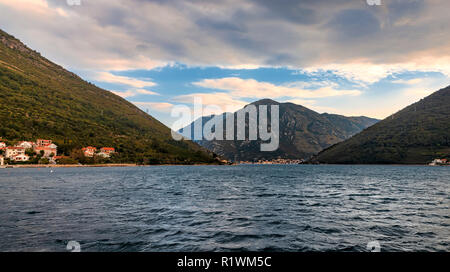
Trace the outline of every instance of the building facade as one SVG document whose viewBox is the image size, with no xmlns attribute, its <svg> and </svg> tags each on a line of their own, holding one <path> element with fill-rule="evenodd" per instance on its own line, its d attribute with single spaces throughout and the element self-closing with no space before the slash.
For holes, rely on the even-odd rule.
<svg viewBox="0 0 450 272">
<path fill-rule="evenodd" d="M 37 140 L 33 147 L 33 151 L 37 154 L 43 154 L 43 157 L 48 158 L 49 158 L 53 157 L 57 155 L 57 146 L 54 144 L 53 144 L 51 140 L 39 139 L 37 139 Z"/>
<path fill-rule="evenodd" d="M 88 146 L 89 147 L 82 148 L 82 151 L 85 157 L 93 157 L 95 154 L 97 150 L 97 148 L 96 147 Z"/>
<path fill-rule="evenodd" d="M 20 154 L 15 156 L 14 156 L 10 159 L 17 162 L 24 162 L 29 161 L 29 156 L 24 154 Z"/>
<path fill-rule="evenodd" d="M 21 147 L 8 147 L 4 150 L 6 150 L 5 155 L 6 158 L 10 158 L 10 159 L 14 156 L 21 155 L 25 155 L 25 148 Z"/>
<path fill-rule="evenodd" d="M 57 150 L 56 148 L 46 147 L 35 147 L 34 150 L 35 153 L 38 154 L 42 154 L 42 157 L 49 158 L 57 155 Z"/>
<path fill-rule="evenodd" d="M 111 157 L 111 154 L 115 153 L 115 149 L 111 147 L 103 147 L 100 149 L 100 153 L 98 153 L 98 155 L 104 158 L 108 158 Z"/>
<path fill-rule="evenodd" d="M 36 145 L 41 147 L 51 145 L 52 143 L 52 141 L 50 140 L 41 139 L 37 139 L 36 141 Z"/>
<path fill-rule="evenodd" d="M 22 141 L 18 143 L 14 146 L 18 147 L 22 147 L 26 149 L 30 149 L 34 147 L 32 146 L 35 145 L 31 142 L 26 141 Z"/>
<path fill-rule="evenodd" d="M 6 148 L 5 157 L 7 158 L 11 160 L 11 161 L 24 162 L 29 160 L 29 156 L 25 155 L 25 148 L 21 147 L 8 147 Z"/>
</svg>

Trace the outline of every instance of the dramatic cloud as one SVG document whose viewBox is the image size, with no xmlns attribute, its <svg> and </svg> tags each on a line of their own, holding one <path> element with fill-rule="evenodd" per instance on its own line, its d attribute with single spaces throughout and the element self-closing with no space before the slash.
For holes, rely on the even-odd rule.
<svg viewBox="0 0 450 272">
<path fill-rule="evenodd" d="M 195 93 L 187 95 L 182 95 L 176 97 L 172 99 L 177 102 L 191 104 L 195 101 L 201 103 L 205 107 L 210 107 L 204 111 L 204 115 L 217 114 L 224 112 L 234 112 L 248 104 L 247 102 L 237 99 L 232 96 L 228 93 L 222 92 L 216 92 L 212 93 Z"/>
<path fill-rule="evenodd" d="M 290 102 L 310 106 L 316 106 L 315 101 L 310 98 L 321 98 L 341 96 L 358 96 L 362 92 L 358 90 L 341 90 L 335 89 L 336 84 L 331 82 L 321 82 L 317 84 L 306 82 L 292 82 L 285 86 L 277 85 L 267 82 L 262 82 L 252 79 L 243 79 L 235 77 L 230 78 L 210 79 L 206 79 L 199 82 L 194 82 L 192 85 L 213 90 L 212 92 L 206 93 L 195 93 L 173 97 L 173 101 L 191 104 L 195 101 L 201 102 L 203 106 L 208 107 L 203 115 L 218 114 L 224 112 L 233 112 L 243 107 L 251 101 L 266 98 L 276 99 L 283 102 Z M 308 87 L 317 87 L 314 89 L 305 89 Z"/>
<path fill-rule="evenodd" d="M 253 79 L 243 79 L 235 77 L 230 78 L 212 79 L 206 79 L 199 82 L 195 82 L 194 85 L 206 88 L 229 91 L 229 95 L 233 97 L 256 98 L 270 98 L 275 99 L 284 97 L 299 98 L 319 98 L 335 96 L 350 95 L 352 96 L 361 94 L 361 91 L 357 90 L 338 90 L 333 88 L 333 86 L 324 86 L 314 90 L 302 89 L 293 84 L 286 86 L 279 86 L 266 82 L 260 82 Z"/>
<path fill-rule="evenodd" d="M 165 122 L 170 122 L 162 113 L 168 113 L 172 103 L 190 103 L 194 97 L 200 97 L 206 105 L 232 106 L 238 108 L 257 99 L 268 98 L 299 103 L 316 110 L 352 115 L 361 114 L 382 118 L 450 82 L 450 29 L 448 25 L 449 0 L 381 0 L 381 6 L 369 6 L 365 0 L 220 0 L 81 0 L 81 6 L 69 6 L 65 0 L 0 0 L 0 28 L 15 36 L 46 57 L 125 98 L 133 98 L 138 105 L 161 113 L 160 118 Z M 173 70 L 163 75 L 153 72 L 178 65 L 185 67 L 186 71 Z M 297 71 L 294 78 L 275 72 L 275 68 Z M 266 73 L 266 69 L 272 69 L 280 78 Z M 416 72 L 421 79 L 409 78 Z M 144 71 L 151 72 L 152 76 L 146 77 Z M 248 69 L 248 74 L 237 69 Z M 156 94 L 159 102 L 153 102 Z M 237 72 L 235 76 L 229 69 Z"/>
<path fill-rule="evenodd" d="M 350 76 L 370 82 L 389 73 L 390 69 L 376 72 L 387 64 L 395 69 L 408 69 L 422 62 L 423 69 L 433 69 L 432 63 L 438 63 L 438 69 L 449 75 L 448 58 L 450 54 L 450 30 L 447 26 L 450 3 L 446 0 L 396 0 L 382 1 L 382 6 L 370 6 L 363 0 L 341 0 L 337 1 L 311 0 L 300 1 L 240 0 L 209 1 L 177 0 L 160 1 L 140 0 L 81 0 L 81 6 L 70 6 L 59 0 L 0 0 L 0 23 L 2 27 L 58 62 L 75 69 L 101 69 L 105 71 L 143 68 L 148 69 L 174 62 L 179 62 L 191 65 L 202 65 L 226 67 L 246 67 L 281 66 L 317 69 L 333 63 L 333 70 L 339 71 L 344 70 L 343 74 L 348 75 L 349 64 L 359 69 L 352 69 Z M 364 76 L 368 72 L 375 75 Z"/>
<path fill-rule="evenodd" d="M 339 76 L 341 76 L 355 82 L 365 85 L 375 83 L 382 79 L 394 74 L 408 71 L 423 72 L 440 72 L 450 78 L 450 56 L 443 55 L 441 58 L 434 60 L 427 57 L 417 57 L 414 62 L 408 62 L 393 64 L 372 64 L 361 61 L 361 62 L 338 64 L 325 64 L 318 66 L 312 66 L 301 71 L 303 72 L 313 74 L 325 71 L 330 71 Z"/>
<path fill-rule="evenodd" d="M 124 98 L 132 97 L 138 95 L 159 95 L 159 94 L 154 92 L 143 89 L 138 89 L 136 90 L 118 91 L 111 91 L 111 92 Z"/>
<path fill-rule="evenodd" d="M 166 113 L 170 113 L 174 105 L 170 103 L 163 102 L 157 103 L 159 102 L 131 102 L 133 103 L 137 106 L 144 110 L 154 111 Z"/>
<path fill-rule="evenodd" d="M 153 82 L 145 80 L 141 80 L 134 78 L 127 77 L 114 75 L 110 73 L 105 72 L 101 72 L 97 74 L 96 80 L 104 82 L 119 84 L 120 84 L 137 88 L 151 87 L 157 85 Z"/>
</svg>

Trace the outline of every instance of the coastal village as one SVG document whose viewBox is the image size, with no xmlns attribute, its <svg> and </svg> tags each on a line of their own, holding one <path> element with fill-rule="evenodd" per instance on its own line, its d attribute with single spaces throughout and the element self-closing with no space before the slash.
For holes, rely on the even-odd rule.
<svg viewBox="0 0 450 272">
<path fill-rule="evenodd" d="M 308 164 L 308 161 L 303 159 L 285 159 L 280 158 L 276 159 L 270 160 L 246 161 L 239 161 L 233 164 L 240 165 L 246 165 L 250 164 L 257 165 L 287 165 L 304 164 Z M 441 159 L 435 159 L 427 165 L 432 166 L 450 166 L 450 160 L 443 158 Z"/>
<path fill-rule="evenodd" d="M 19 141 L 11 145 L 7 145 L 8 140 L 0 138 L 0 166 L 11 164 L 31 163 L 31 159 L 37 159 L 38 164 L 57 164 L 60 159 L 68 157 L 62 156 L 58 156 L 58 146 L 51 141 L 53 140 L 38 139 L 34 142 L 28 141 Z M 96 157 L 105 159 L 110 158 L 112 154 L 117 153 L 114 147 L 103 147 L 99 148 L 91 146 L 86 146 L 88 147 L 81 148 L 81 152 L 85 158 L 92 158 Z M 247 161 L 240 161 L 233 163 L 225 160 L 221 161 L 225 164 L 232 164 L 236 165 L 243 164 L 274 164 L 281 165 L 304 164 L 309 162 L 303 159 L 287 159 L 279 158 L 277 159 L 269 160 Z M 450 165 L 450 160 L 444 158 L 440 159 L 435 159 L 427 165 L 434 166 Z"/>
<path fill-rule="evenodd" d="M 33 158 L 39 158 L 38 162 L 44 164 L 56 164 L 59 159 L 64 158 L 64 156 L 58 156 L 58 146 L 51 141 L 53 140 L 38 139 L 34 142 L 28 141 L 19 141 L 12 145 L 7 145 L 8 140 L 0 138 L 0 166 L 4 166 L 8 163 L 28 163 Z M 103 147 L 98 149 L 95 147 L 89 146 L 81 149 L 83 155 L 88 158 L 92 158 L 97 156 L 103 158 L 109 158 L 116 152 L 114 147 Z"/>
</svg>

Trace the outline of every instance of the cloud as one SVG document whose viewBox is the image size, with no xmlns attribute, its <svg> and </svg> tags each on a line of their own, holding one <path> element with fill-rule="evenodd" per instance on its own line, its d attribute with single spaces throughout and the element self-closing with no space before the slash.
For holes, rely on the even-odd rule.
<svg viewBox="0 0 450 272">
<path fill-rule="evenodd" d="M 399 79 L 391 81 L 393 83 L 398 84 L 415 85 L 421 84 L 424 80 L 423 78 L 415 78 L 413 79 Z"/>
<path fill-rule="evenodd" d="M 203 106 L 210 108 L 203 115 L 218 114 L 225 112 L 234 112 L 248 104 L 247 102 L 237 99 L 228 93 L 224 92 L 215 92 L 213 93 L 194 93 L 186 95 L 178 96 L 172 99 L 177 102 L 192 104 L 196 99 L 201 102 Z M 216 106 L 219 108 L 215 109 L 212 107 Z"/>
<path fill-rule="evenodd" d="M 165 113 L 170 113 L 174 105 L 170 103 L 164 102 L 130 102 L 141 108 L 145 110 L 154 111 Z"/>
<path fill-rule="evenodd" d="M 110 91 L 113 93 L 124 98 L 132 97 L 138 95 L 159 95 L 158 93 L 143 89 L 139 89 L 135 90 L 119 91 Z"/>
<path fill-rule="evenodd" d="M 392 83 L 394 86 L 386 86 L 383 95 L 372 95 L 356 97 L 349 101 L 339 101 L 335 99 L 328 101 L 318 101 L 314 104 L 307 107 L 320 112 L 326 112 L 346 115 L 349 116 L 369 116 L 375 118 L 383 119 L 411 104 L 414 103 L 440 89 L 450 84 L 450 78 L 437 77 L 399 78 L 384 82 L 384 84 Z M 372 94 L 377 91 L 383 91 L 371 89 Z"/>
<path fill-rule="evenodd" d="M 120 6 L 127 6 L 119 1 L 94 1 L 84 0 L 80 6 L 70 6 L 63 0 L 20 0 L 14 1 L 0 0 L 0 9 L 3 13 L 0 17 L 0 24 L 2 29 L 17 37 L 33 49 L 40 51 L 43 55 L 61 65 L 72 70 L 122 70 L 142 68 L 143 69 L 150 69 L 164 65 L 168 62 L 153 59 L 139 49 L 140 42 L 127 32 L 125 28 L 115 29 L 101 24 L 92 16 L 91 12 L 113 15 L 111 7 L 120 10 Z"/>
<path fill-rule="evenodd" d="M 139 89 L 135 91 L 139 94 L 152 95 L 159 95 L 158 93 L 144 89 Z"/>
<path fill-rule="evenodd" d="M 81 6 L 70 6 L 59 0 L 16 0 L 0 0 L 0 26 L 46 56 L 67 67 L 79 70 L 104 70 L 150 69 L 174 62 L 184 63 L 191 66 L 245 67 L 278 67 L 282 66 L 310 70 L 321 69 L 331 64 L 338 73 L 370 84 L 392 70 L 404 70 L 420 66 L 425 61 L 428 69 L 437 69 L 449 76 L 450 70 L 448 59 L 450 55 L 450 29 L 447 25 L 450 2 L 443 0 L 424 1 L 418 0 L 390 0 L 380 6 L 369 6 L 363 1 L 328 1 L 320 0 L 292 1 L 246 0 L 203 1 L 181 0 L 159 1 L 127 0 L 83 0 Z"/>
<path fill-rule="evenodd" d="M 210 108 L 203 112 L 204 115 L 217 114 L 225 112 L 234 112 L 248 104 L 248 100 L 253 101 L 257 99 L 265 99 L 263 98 L 277 99 L 283 102 L 289 102 L 311 106 L 315 106 L 315 101 L 310 98 L 322 98 L 338 96 L 358 96 L 362 92 L 358 90 L 339 90 L 334 88 L 338 86 L 331 82 L 321 82 L 317 83 L 301 82 L 294 82 L 284 85 L 277 85 L 267 82 L 262 82 L 252 79 L 243 79 L 235 77 L 212 79 L 205 79 L 201 81 L 192 83 L 196 86 L 216 90 L 209 93 L 201 93 L 199 92 L 186 95 L 175 96 L 172 100 L 178 102 L 192 104 L 196 101 L 201 102 L 203 106 Z M 315 87 L 316 89 L 307 89 L 302 87 Z"/>
<path fill-rule="evenodd" d="M 414 79 L 402 80 L 395 80 L 391 82 L 404 85 L 404 87 L 400 89 L 402 94 L 404 98 L 403 100 L 408 102 L 413 103 L 431 94 L 437 90 L 442 89 L 443 85 L 442 79 L 430 78 L 412 78 Z M 446 79 L 446 85 L 450 84 L 450 79 Z"/>
<path fill-rule="evenodd" d="M 47 9 L 49 8 L 48 3 L 44 0 L 17 0 L 12 3 L 11 1 L 5 0 L 0 0 L 1 4 L 14 6 L 16 9 L 25 10 L 34 10 L 39 12 L 43 12 Z"/>
<path fill-rule="evenodd" d="M 280 102 L 287 103 L 287 102 L 291 103 L 304 106 L 307 107 L 311 107 L 315 106 L 316 102 L 316 100 L 312 100 L 298 99 L 286 99 L 288 100 L 283 100 Z"/>
<path fill-rule="evenodd" d="M 355 39 L 368 38 L 379 33 L 381 29 L 381 24 L 379 20 L 376 15 L 372 13 L 369 9 L 349 9 L 338 12 L 327 24 L 327 28 L 332 31 L 330 31 L 330 36 L 334 41 L 346 44 L 350 40 L 355 41 Z"/>
<path fill-rule="evenodd" d="M 223 90 L 228 91 L 230 96 L 244 98 L 270 98 L 275 99 L 283 97 L 300 98 L 321 98 L 325 97 L 349 95 L 351 96 L 360 95 L 362 91 L 356 90 L 339 90 L 334 88 L 334 86 L 324 86 L 314 90 L 311 90 L 297 87 L 298 84 L 277 85 L 267 82 L 260 82 L 253 79 L 243 79 L 235 77 L 228 77 L 230 78 L 212 79 L 207 79 L 193 83 L 194 85 L 205 88 Z"/>
<path fill-rule="evenodd" d="M 119 76 L 106 72 L 101 72 L 96 75 L 96 80 L 104 82 L 119 84 L 130 86 L 136 88 L 141 88 L 154 86 L 157 84 L 156 83 L 146 80 L 141 80 L 134 78 Z M 140 89 L 140 93 L 146 93 L 141 90 Z"/>
<path fill-rule="evenodd" d="M 450 56 L 443 56 L 439 59 L 434 60 L 426 56 L 419 56 L 414 62 L 410 61 L 402 63 L 386 64 L 374 64 L 362 61 L 337 64 L 336 63 L 332 63 L 309 67 L 302 70 L 304 72 L 313 75 L 320 72 L 330 71 L 337 75 L 364 86 L 375 83 L 391 75 L 408 71 L 423 72 L 440 72 L 450 78 Z"/>
</svg>

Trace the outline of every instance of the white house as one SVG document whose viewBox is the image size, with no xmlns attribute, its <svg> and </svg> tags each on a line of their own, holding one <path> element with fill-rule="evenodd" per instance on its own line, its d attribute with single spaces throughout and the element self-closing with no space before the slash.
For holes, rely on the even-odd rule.
<svg viewBox="0 0 450 272">
<path fill-rule="evenodd" d="M 38 139 L 36 141 L 36 145 L 39 146 L 43 147 L 52 144 L 52 140 Z"/>
<path fill-rule="evenodd" d="M 448 164 L 448 160 L 446 159 L 435 159 L 428 165 L 434 166 L 439 165 L 443 165 Z"/>
<path fill-rule="evenodd" d="M 110 158 L 110 154 L 108 153 L 103 152 L 99 152 L 98 154 L 97 152 L 97 156 L 105 158 Z"/>
<path fill-rule="evenodd" d="M 4 157 L 0 155 L 0 166 L 3 166 L 4 164 Z"/>
<path fill-rule="evenodd" d="M 0 149 L 6 148 L 6 143 L 2 142 L 0 142 Z"/>
<path fill-rule="evenodd" d="M 11 158 L 11 160 L 18 162 L 24 162 L 29 160 L 29 156 L 28 156 L 24 154 L 18 154 L 20 155 L 16 155 Z"/>
<path fill-rule="evenodd" d="M 43 157 L 48 158 L 50 158 L 52 154 L 55 156 L 57 155 L 57 145 L 53 144 L 51 140 L 48 140 L 38 139 L 35 145 L 34 144 L 34 149 L 33 149 L 36 154 L 41 154 L 42 151 L 43 153 Z"/>
<path fill-rule="evenodd" d="M 26 149 L 30 149 L 33 148 L 33 143 L 31 142 L 26 141 L 22 141 L 18 143 L 17 142 L 16 147 L 22 147 Z"/>
<path fill-rule="evenodd" d="M 53 144 L 51 144 L 46 147 L 52 148 L 50 149 L 55 149 L 56 150 L 57 149 L 57 145 L 56 145 L 52 143 Z"/>
<path fill-rule="evenodd" d="M 50 158 L 52 155 L 55 156 L 57 155 L 57 150 L 56 148 L 46 147 L 35 147 L 34 150 L 36 154 L 41 154 L 42 151 L 43 153 L 43 157 L 48 158 Z"/>
<path fill-rule="evenodd" d="M 97 150 L 97 148 L 96 147 L 88 146 L 89 147 L 82 148 L 82 151 L 85 157 L 93 157 Z"/>
<path fill-rule="evenodd" d="M 21 155 L 25 155 L 25 148 L 21 147 L 8 147 L 6 148 L 5 157 L 8 158 L 12 158 L 14 156 Z"/>
</svg>

